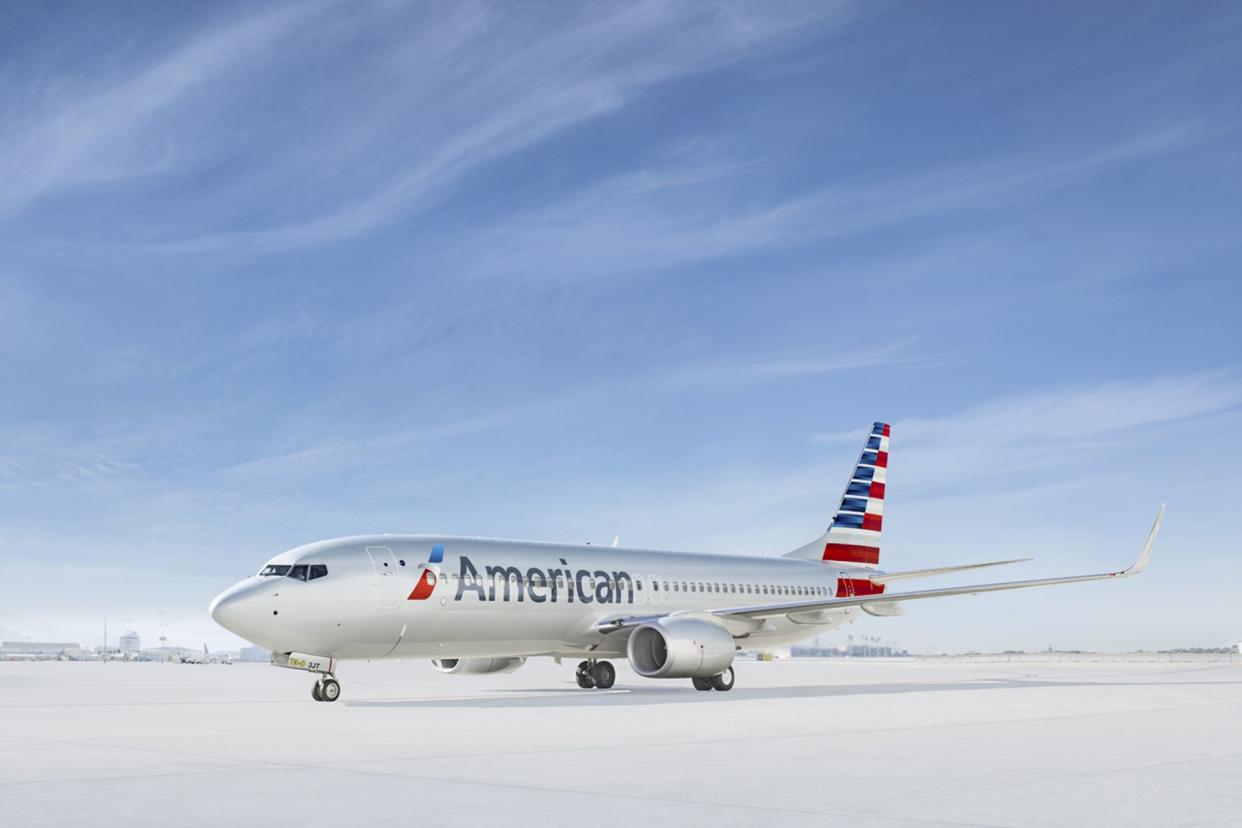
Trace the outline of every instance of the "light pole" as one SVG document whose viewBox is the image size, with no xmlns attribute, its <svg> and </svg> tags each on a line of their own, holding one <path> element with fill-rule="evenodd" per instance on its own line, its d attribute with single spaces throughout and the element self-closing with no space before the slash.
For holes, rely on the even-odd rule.
<svg viewBox="0 0 1242 828">
<path fill-rule="evenodd" d="M 166 621 L 166 610 L 159 610 L 158 613 L 160 617 L 159 625 L 161 634 L 159 639 L 160 643 L 161 656 L 161 660 L 166 662 L 168 658 L 166 631 L 167 622 Z"/>
</svg>

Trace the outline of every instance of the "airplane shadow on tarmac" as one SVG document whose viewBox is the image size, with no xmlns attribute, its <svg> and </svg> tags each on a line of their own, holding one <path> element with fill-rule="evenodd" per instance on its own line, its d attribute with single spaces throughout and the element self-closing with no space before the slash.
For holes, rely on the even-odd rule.
<svg viewBox="0 0 1242 828">
<path fill-rule="evenodd" d="M 594 705 L 640 705 L 694 703 L 722 703 L 780 699 L 802 699 L 913 693 L 1096 686 L 1202 685 L 1238 684 L 1242 682 L 1216 681 L 1162 682 L 1059 681 L 997 678 L 950 682 L 894 683 L 750 688 L 736 688 L 726 693 L 695 690 L 688 686 L 649 687 L 643 686 L 619 686 L 607 691 L 582 690 L 574 686 L 482 691 L 477 697 L 466 697 L 346 701 L 348 706 L 391 708 L 523 708 L 582 707 Z"/>
</svg>

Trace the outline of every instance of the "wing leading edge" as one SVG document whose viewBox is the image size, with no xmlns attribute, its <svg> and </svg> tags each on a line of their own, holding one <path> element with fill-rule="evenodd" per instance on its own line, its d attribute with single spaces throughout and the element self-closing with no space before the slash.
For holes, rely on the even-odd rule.
<svg viewBox="0 0 1242 828">
<path fill-rule="evenodd" d="M 892 572 L 868 575 L 867 579 L 876 584 L 885 584 L 902 580 L 931 577 L 946 574 L 970 570 L 1030 561 L 1033 558 L 1019 558 L 996 561 L 915 570 Z"/>
</svg>

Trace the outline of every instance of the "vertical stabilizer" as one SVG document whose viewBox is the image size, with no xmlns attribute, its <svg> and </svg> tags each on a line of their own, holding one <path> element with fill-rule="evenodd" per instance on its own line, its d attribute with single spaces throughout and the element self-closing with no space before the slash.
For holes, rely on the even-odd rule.
<svg viewBox="0 0 1242 828">
<path fill-rule="evenodd" d="M 887 423 L 875 422 L 872 428 L 839 504 L 825 533 L 812 543 L 790 552 L 787 556 L 860 566 L 877 566 L 879 561 L 891 428 Z"/>
</svg>

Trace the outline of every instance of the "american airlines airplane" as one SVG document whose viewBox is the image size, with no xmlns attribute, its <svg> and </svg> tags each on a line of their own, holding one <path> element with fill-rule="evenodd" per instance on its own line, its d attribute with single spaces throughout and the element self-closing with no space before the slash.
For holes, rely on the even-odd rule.
<svg viewBox="0 0 1242 828">
<path fill-rule="evenodd" d="M 876 616 L 902 615 L 905 601 L 1127 577 L 1145 570 L 1165 512 L 1162 505 L 1138 560 L 1124 571 L 888 593 L 890 583 L 1030 560 L 1019 559 L 893 572 L 878 569 L 891 426 L 875 422 L 828 529 L 815 540 L 780 557 L 691 554 L 583 545 L 425 535 L 372 535 L 326 540 L 297 547 L 272 558 L 260 571 L 222 592 L 210 605 L 211 618 L 231 632 L 272 651 L 272 663 L 320 675 L 311 692 L 317 701 L 335 702 L 341 691 L 336 676 L 338 660 L 427 657 L 444 674 L 493 673 L 513 671 L 533 657 L 581 659 L 574 677 L 581 688 L 612 688 L 617 674 L 608 658 L 627 658 L 637 674 L 652 679 L 690 678 L 696 690 L 730 691 L 735 681 L 732 663 L 737 652 L 788 645 L 853 621 L 863 612 Z"/>
</svg>

